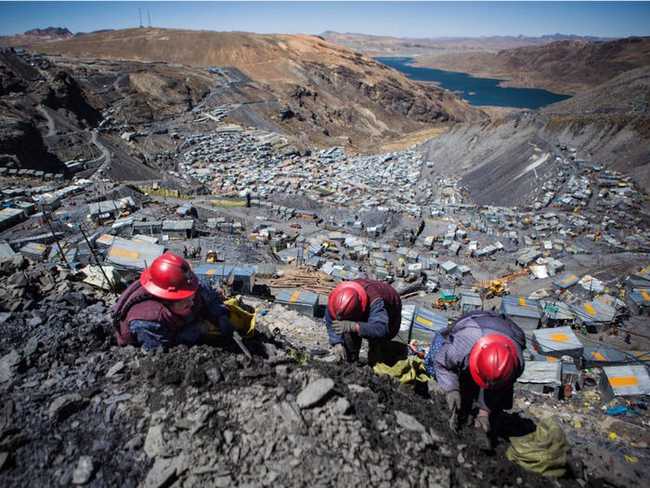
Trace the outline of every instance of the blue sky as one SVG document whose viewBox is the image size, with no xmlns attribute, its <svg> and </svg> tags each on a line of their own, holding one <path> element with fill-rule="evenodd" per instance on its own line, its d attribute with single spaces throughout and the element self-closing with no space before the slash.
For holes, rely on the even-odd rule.
<svg viewBox="0 0 650 488">
<path fill-rule="evenodd" d="M 138 8 L 143 8 L 143 20 L 147 22 L 146 9 L 150 11 L 153 25 L 160 27 L 217 30 L 228 31 L 236 30 L 263 33 L 304 33 L 315 34 L 328 30 L 408 37 L 523 35 L 534 36 L 557 33 L 611 37 L 624 37 L 634 35 L 650 35 L 650 2 L 574 2 L 306 2 L 1 2 L 0 7 L 0 35 L 19 33 L 35 27 L 64 26 L 75 32 L 112 28 L 117 29 L 138 26 Z"/>
</svg>

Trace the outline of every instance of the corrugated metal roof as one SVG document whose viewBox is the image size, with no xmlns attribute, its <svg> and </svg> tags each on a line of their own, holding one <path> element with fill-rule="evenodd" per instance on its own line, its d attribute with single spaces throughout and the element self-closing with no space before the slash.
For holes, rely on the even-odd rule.
<svg viewBox="0 0 650 488">
<path fill-rule="evenodd" d="M 211 278 L 220 278 L 220 279 L 231 276 L 231 275 L 237 278 L 249 278 L 255 274 L 255 267 L 247 265 L 237 265 L 222 263 L 217 263 L 213 264 L 205 263 L 206 264 L 201 264 L 193 268 L 195 274 Z"/>
<path fill-rule="evenodd" d="M 318 305 L 319 299 L 318 294 L 311 292 L 300 290 L 282 290 L 276 297 L 275 302 L 286 305 L 301 305 L 314 306 Z"/>
<path fill-rule="evenodd" d="M 650 288 L 634 288 L 629 294 L 630 299 L 639 306 L 650 306 Z"/>
<path fill-rule="evenodd" d="M 430 344 L 434 334 L 437 332 L 447 329 L 448 325 L 448 321 L 447 317 L 439 313 L 423 307 L 416 306 L 413 313 L 411 338 L 418 341 L 424 345 Z"/>
<path fill-rule="evenodd" d="M 563 302 L 555 300 L 540 300 L 539 304 L 545 316 L 553 320 L 573 320 L 575 316 L 570 307 L 570 306 Z"/>
<path fill-rule="evenodd" d="M 47 249 L 47 245 L 40 243 L 32 242 L 23 246 L 19 251 L 24 254 L 34 255 L 38 256 L 43 257 Z"/>
<path fill-rule="evenodd" d="M 529 299 L 523 296 L 503 296 L 501 303 L 501 312 L 507 316 L 518 317 L 525 317 L 537 319 L 541 318 L 541 314 L 538 301 L 536 300 Z"/>
<path fill-rule="evenodd" d="M 162 231 L 185 231 L 194 229 L 194 220 L 166 220 L 162 222 Z"/>
<path fill-rule="evenodd" d="M 617 350 L 603 345 L 591 346 L 587 345 L 584 349 L 583 354 L 583 359 L 586 367 L 602 366 L 607 365 L 632 363 L 636 363 L 637 361 L 636 357 L 632 354 Z"/>
<path fill-rule="evenodd" d="M 597 300 L 592 300 L 591 302 L 587 302 L 571 306 L 571 308 L 579 320 L 586 324 L 605 323 L 613 322 L 617 311 L 612 307 Z"/>
<path fill-rule="evenodd" d="M 116 239 L 111 246 L 107 254 L 107 261 L 117 266 L 120 266 L 125 268 L 142 270 L 151 264 L 154 259 L 163 254 L 165 248 L 159 245 L 137 241 L 132 241 L 124 239 Z"/>
<path fill-rule="evenodd" d="M 482 300 L 479 293 L 472 291 L 460 291 L 460 301 L 461 309 L 463 305 L 471 305 L 482 306 Z"/>
<path fill-rule="evenodd" d="M 5 208 L 0 211 L 0 223 L 4 221 L 10 221 L 20 216 L 24 216 L 24 210 L 15 208 Z"/>
<path fill-rule="evenodd" d="M 4 242 L 0 242 L 0 258 L 12 258 L 16 254 L 8 243 Z"/>
<path fill-rule="evenodd" d="M 573 273 L 563 273 L 556 278 L 553 283 L 556 287 L 564 289 L 568 288 L 576 284 L 579 280 L 578 276 Z"/>
<path fill-rule="evenodd" d="M 522 375 L 516 379 L 517 383 L 550 384 L 561 385 L 562 363 L 558 361 L 551 362 L 547 361 L 526 361 Z"/>
<path fill-rule="evenodd" d="M 569 326 L 540 329 L 533 331 L 533 341 L 538 351 L 542 353 L 548 354 L 579 351 L 582 352 L 583 348 L 583 344 L 578 338 Z"/>
<path fill-rule="evenodd" d="M 606 382 L 606 384 L 615 396 L 625 396 L 646 395 L 650 394 L 650 378 L 646 367 L 641 365 L 624 365 L 622 366 L 612 366 L 603 368 L 603 372 Z"/>
</svg>

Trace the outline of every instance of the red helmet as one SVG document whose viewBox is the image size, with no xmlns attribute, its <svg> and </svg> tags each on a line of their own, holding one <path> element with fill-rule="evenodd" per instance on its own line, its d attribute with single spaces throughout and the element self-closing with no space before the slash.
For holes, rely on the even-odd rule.
<svg viewBox="0 0 650 488">
<path fill-rule="evenodd" d="M 509 383 L 512 379 L 515 371 L 519 366 L 519 359 L 516 346 L 512 339 L 500 334 L 489 334 L 480 338 L 474 345 L 471 350 L 469 358 L 469 368 L 472 378 L 481 389 L 496 389 Z"/>
<path fill-rule="evenodd" d="M 166 252 L 154 260 L 149 267 L 142 272 L 140 279 L 141 285 L 152 295 L 162 299 L 175 301 L 185 299 L 194 295 L 199 285 L 198 279 L 192 271 L 188 262 L 184 259 L 170 252 Z"/>
<path fill-rule="evenodd" d="M 328 312 L 333 320 L 353 320 L 357 318 L 367 310 L 368 304 L 368 297 L 367 293 L 361 284 L 355 281 L 347 281 L 339 283 L 328 297 Z"/>
</svg>

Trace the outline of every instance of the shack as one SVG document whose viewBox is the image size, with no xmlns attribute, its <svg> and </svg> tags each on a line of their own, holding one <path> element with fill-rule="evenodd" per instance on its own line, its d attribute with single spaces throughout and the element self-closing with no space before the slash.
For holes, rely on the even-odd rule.
<svg viewBox="0 0 650 488">
<path fill-rule="evenodd" d="M 537 300 L 529 299 L 523 296 L 503 296 L 501 302 L 500 313 L 508 317 L 526 332 L 533 331 L 538 328 L 541 323 L 542 314 Z"/>
<path fill-rule="evenodd" d="M 319 302 L 319 296 L 315 293 L 297 289 L 295 290 L 283 290 L 278 293 L 274 302 L 281 304 L 286 307 L 307 315 L 314 318 L 317 314 Z"/>
<path fill-rule="evenodd" d="M 168 237 L 169 240 L 184 239 L 192 239 L 195 235 L 195 221 L 192 219 L 188 219 L 184 220 L 164 220 L 162 223 L 162 231 L 164 235 Z"/>
</svg>

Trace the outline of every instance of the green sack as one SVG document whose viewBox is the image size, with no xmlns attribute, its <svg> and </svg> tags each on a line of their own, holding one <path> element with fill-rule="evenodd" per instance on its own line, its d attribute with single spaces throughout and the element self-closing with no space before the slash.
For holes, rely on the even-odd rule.
<svg viewBox="0 0 650 488">
<path fill-rule="evenodd" d="M 535 432 L 519 437 L 510 438 L 511 445 L 506 452 L 507 458 L 527 470 L 551 477 L 561 477 L 566 473 L 567 455 L 569 447 L 564 433 L 556 420 L 549 417 L 540 421 Z"/>
<path fill-rule="evenodd" d="M 389 375 L 395 378 L 399 379 L 400 383 L 405 384 L 412 383 L 416 381 L 426 383 L 431 379 L 426 373 L 423 361 L 419 358 L 414 356 L 397 362 L 391 367 L 384 363 L 378 363 L 373 367 L 373 371 L 379 375 Z"/>
</svg>

